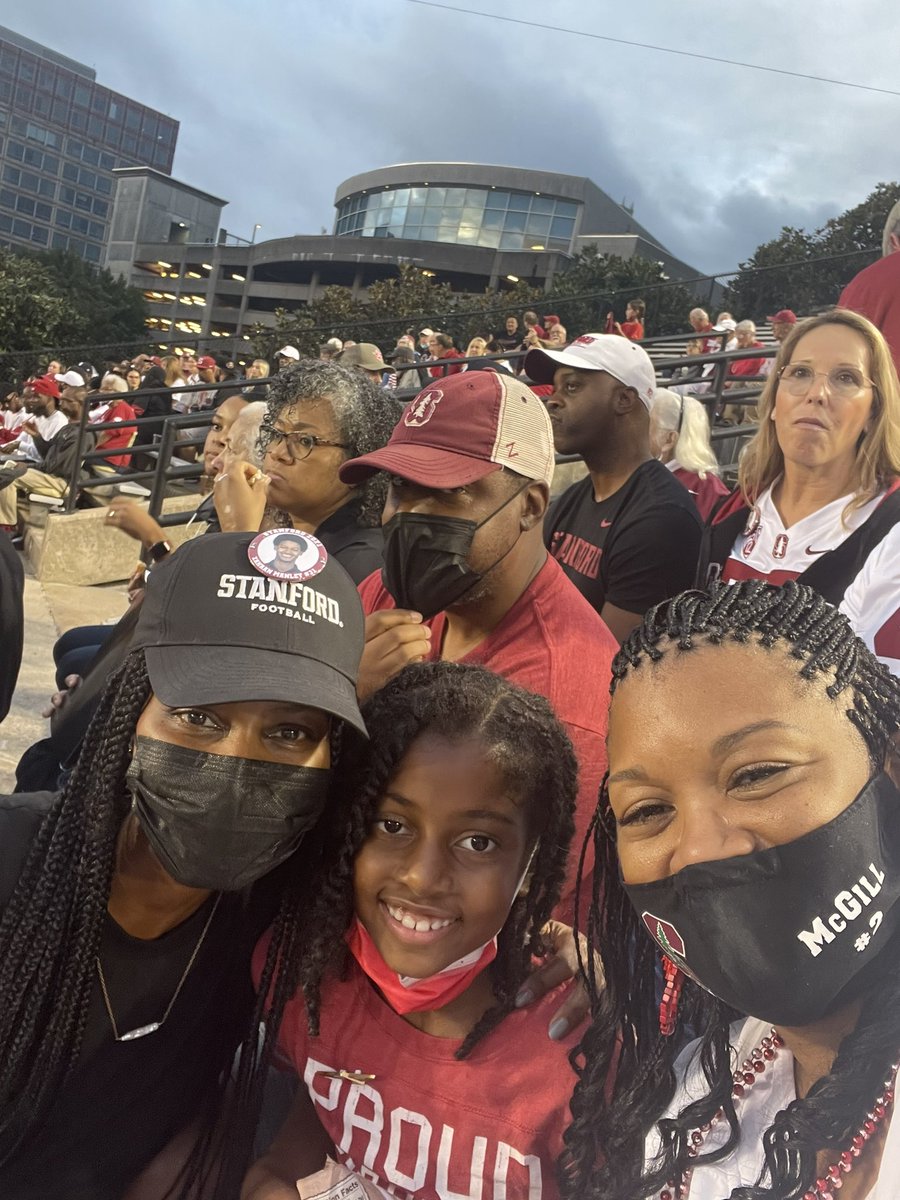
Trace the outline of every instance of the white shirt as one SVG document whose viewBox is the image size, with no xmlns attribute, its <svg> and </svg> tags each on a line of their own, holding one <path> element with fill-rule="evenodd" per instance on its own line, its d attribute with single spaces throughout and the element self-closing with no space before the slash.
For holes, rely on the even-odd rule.
<svg viewBox="0 0 900 1200">
<path fill-rule="evenodd" d="M 49 416 L 33 416 L 32 418 L 40 436 L 43 440 L 48 442 L 52 440 L 60 430 L 68 424 L 68 418 L 58 409 Z M 42 457 L 33 439 L 29 434 L 22 432 L 19 437 L 19 455 L 35 462 L 40 462 Z"/>
<path fill-rule="evenodd" d="M 727 582 L 759 577 L 777 585 L 796 578 L 812 565 L 821 554 L 835 549 L 872 515 L 884 497 L 884 493 L 844 516 L 844 510 L 853 498 L 849 495 L 835 500 L 789 527 L 785 526 L 772 499 L 772 485 L 762 493 L 756 506 L 761 520 L 753 533 L 738 535 L 722 573 L 723 580 Z M 871 552 L 860 573 L 850 582 L 840 606 L 857 635 L 896 675 L 900 675 L 900 527 L 898 523 Z"/>
<path fill-rule="evenodd" d="M 762 1135 L 772 1125 L 775 1116 L 796 1098 L 792 1054 L 783 1046 L 775 1058 L 736 1104 L 741 1136 L 738 1146 L 724 1160 L 694 1169 L 688 1195 L 690 1200 L 727 1200 L 734 1188 L 756 1184 L 763 1166 Z M 697 1053 L 699 1040 L 687 1046 L 674 1065 L 679 1086 L 664 1117 L 675 1117 L 691 1102 L 707 1094 L 708 1090 Z M 865 1200 L 897 1200 L 900 1171 L 900 1121 L 891 1120 L 877 1181 Z M 749 1018 L 731 1027 L 732 1059 L 734 1070 L 771 1030 L 771 1024 L 754 1018 Z M 702 1154 L 728 1140 L 728 1121 L 720 1120 L 706 1133 L 701 1149 Z M 651 1165 L 661 1145 L 655 1128 L 648 1137 L 645 1150 L 645 1169 Z"/>
<path fill-rule="evenodd" d="M 28 415 L 23 407 L 16 412 L 9 410 L 5 410 L 2 414 L 2 419 L 3 427 L 9 431 L 14 431 L 18 429 L 24 421 Z"/>
</svg>

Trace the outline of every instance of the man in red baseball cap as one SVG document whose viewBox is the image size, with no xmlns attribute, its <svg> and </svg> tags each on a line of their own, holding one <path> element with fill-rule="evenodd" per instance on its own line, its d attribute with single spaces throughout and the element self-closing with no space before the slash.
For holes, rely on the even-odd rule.
<svg viewBox="0 0 900 1200">
<path fill-rule="evenodd" d="M 367 622 L 359 686 L 362 697 L 370 694 L 410 662 L 438 659 L 477 663 L 548 699 L 569 733 L 580 762 L 580 789 L 573 846 L 579 848 L 595 806 L 598 784 L 605 770 L 606 694 L 616 643 L 602 621 L 567 578 L 543 545 L 543 524 L 555 461 L 551 423 L 543 403 L 523 382 L 496 372 L 479 370 L 435 381 L 410 401 L 386 447 L 341 465 L 341 481 L 354 487 L 378 470 L 389 472 L 390 482 L 384 513 L 384 568 L 359 585 Z M 575 860 L 571 861 L 558 914 L 567 920 L 574 914 Z"/>
<path fill-rule="evenodd" d="M 783 341 L 796 323 L 798 319 L 795 313 L 789 309 L 783 309 L 766 318 L 771 323 L 773 336 L 779 344 Z"/>
</svg>

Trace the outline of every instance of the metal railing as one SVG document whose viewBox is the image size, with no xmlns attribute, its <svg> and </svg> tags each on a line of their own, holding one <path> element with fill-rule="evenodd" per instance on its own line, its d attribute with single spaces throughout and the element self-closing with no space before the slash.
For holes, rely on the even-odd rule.
<svg viewBox="0 0 900 1200">
<path fill-rule="evenodd" d="M 204 474 L 202 461 L 176 460 L 175 450 L 202 446 L 215 409 L 198 409 L 186 413 L 152 414 L 125 420 L 90 422 L 88 402 L 83 407 L 63 511 L 68 514 L 75 511 L 80 496 L 130 483 L 140 483 L 149 489 L 148 513 L 163 526 L 184 523 L 190 512 L 162 514 L 162 503 L 174 486 L 196 481 Z M 704 405 L 709 415 L 714 448 L 734 440 L 735 448 L 755 432 L 757 425 L 716 426 L 725 404 L 752 408 L 757 404 L 766 375 L 731 377 L 727 374 L 731 362 L 756 358 L 762 362 L 773 358 L 777 348 L 765 347 L 657 359 L 654 364 L 660 386 L 680 385 Z M 513 367 L 528 351 L 519 350 L 473 358 L 459 357 L 422 361 L 399 368 L 403 370 L 473 366 L 505 360 Z M 233 380 L 214 384 L 178 385 L 175 398 L 202 391 L 216 391 L 219 403 L 224 396 L 252 388 L 266 387 L 272 378 Z M 135 428 L 135 441 L 128 446 L 86 449 L 92 435 L 125 428 Z M 142 457 L 156 459 L 151 466 L 119 468 L 98 475 L 85 474 L 94 464 L 109 465 L 109 459 L 128 457 L 132 462 Z M 666 373 L 688 365 L 702 368 L 712 365 L 711 373 L 682 385 Z M 120 399 L 130 404 L 160 393 L 160 387 L 108 395 L 110 400 Z M 422 389 L 414 387 L 391 392 L 398 402 L 406 402 Z M 142 432 L 150 426 L 161 430 L 156 440 L 142 440 Z M 653 339 L 657 343 L 684 341 L 684 335 Z M 737 458 L 721 465 L 724 473 L 734 473 Z M 557 455 L 557 462 L 577 461 L 578 456 Z M 102 401 L 107 393 L 88 396 L 88 401 Z M 691 392 L 691 383 L 702 385 L 702 390 Z M 739 381 L 739 387 L 725 387 L 730 383 Z M 439 382 L 439 376 L 429 378 L 429 382 Z M 195 431 L 185 438 L 184 430 Z"/>
</svg>

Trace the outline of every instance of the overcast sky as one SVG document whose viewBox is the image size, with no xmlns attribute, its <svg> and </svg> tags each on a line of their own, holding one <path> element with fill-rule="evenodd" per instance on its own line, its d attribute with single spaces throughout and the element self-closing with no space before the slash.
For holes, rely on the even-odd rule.
<svg viewBox="0 0 900 1200">
<path fill-rule="evenodd" d="M 864 198 L 878 182 L 899 177 L 900 98 L 696 60 L 389 0 L 159 0 L 149 5 L 107 0 L 30 0 L 25 4 L 0 0 L 0 23 L 95 68 L 99 82 L 176 117 L 181 123 L 173 175 L 230 201 L 222 220 L 229 231 L 247 237 L 259 221 L 258 239 L 332 229 L 335 185 L 353 174 L 392 163 L 429 160 L 497 163 L 586 175 L 618 201 L 634 202 L 635 215 L 670 251 L 703 271 L 726 271 L 787 224 L 813 228 Z M 897 0 L 769 0 L 713 7 L 648 0 L 630 7 L 620 1 L 448 0 L 459 6 L 887 88 L 896 87 Z"/>
</svg>

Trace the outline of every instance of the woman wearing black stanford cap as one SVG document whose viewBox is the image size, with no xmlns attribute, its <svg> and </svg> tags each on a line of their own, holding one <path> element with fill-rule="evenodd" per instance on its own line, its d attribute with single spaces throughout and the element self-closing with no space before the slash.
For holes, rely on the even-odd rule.
<svg viewBox="0 0 900 1200">
<path fill-rule="evenodd" d="M 60 794 L 17 795 L 0 801 L 0 1195 L 9 1200 L 64 1196 L 69 1200 L 229 1197 L 237 1193 L 253 1134 L 265 1067 L 285 996 L 291 995 L 297 948 L 295 920 L 308 873 L 298 845 L 325 806 L 333 749 L 342 731 L 363 731 L 354 693 L 364 633 L 360 605 L 351 580 L 312 537 L 288 579 L 261 561 L 252 534 L 216 535 L 187 544 L 152 572 L 132 652 L 105 692 L 70 780 Z M 253 998 L 249 971 L 252 946 L 270 923 L 274 932 L 260 996 L 266 996 L 277 958 L 285 965 L 268 1001 L 267 1039 L 257 1044 L 264 1003 Z M 226 1105 L 224 1088 L 238 1046 L 242 1050 Z"/>
</svg>

